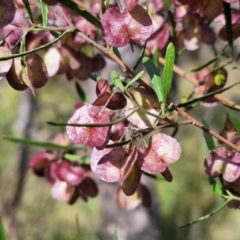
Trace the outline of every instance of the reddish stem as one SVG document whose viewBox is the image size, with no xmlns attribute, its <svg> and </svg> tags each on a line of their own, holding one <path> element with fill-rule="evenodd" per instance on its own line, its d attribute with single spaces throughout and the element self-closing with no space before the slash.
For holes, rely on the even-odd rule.
<svg viewBox="0 0 240 240">
<path fill-rule="evenodd" d="M 209 129 L 188 114 L 186 112 L 174 105 L 173 106 L 173 107 L 180 115 L 184 117 L 194 125 L 206 132 L 213 136 L 214 137 L 227 145 L 233 149 L 239 152 L 240 152 L 240 148 L 236 145 L 224 138 L 217 133 L 210 129 Z"/>
</svg>

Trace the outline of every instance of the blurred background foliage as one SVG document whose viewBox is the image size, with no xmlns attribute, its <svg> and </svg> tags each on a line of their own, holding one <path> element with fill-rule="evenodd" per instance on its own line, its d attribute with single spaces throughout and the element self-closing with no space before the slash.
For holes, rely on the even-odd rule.
<svg viewBox="0 0 240 240">
<path fill-rule="evenodd" d="M 28 240 L 35 239 L 64 240 L 83 239 L 90 240 L 101 239 L 98 234 L 104 220 L 104 215 L 101 207 L 104 203 L 103 197 L 98 197 L 85 203 L 80 199 L 72 206 L 53 200 L 50 195 L 50 185 L 44 180 L 36 177 L 31 171 L 27 171 L 23 182 L 24 186 L 20 200 L 14 205 L 17 190 L 19 155 L 21 146 L 2 140 L 3 135 L 22 137 L 21 124 L 21 117 L 27 92 L 18 92 L 9 87 L 6 81 L 1 81 L 0 88 L 0 97 L 1 101 L 0 114 L 1 139 L 0 148 L 0 196 L 2 217 L 8 231 L 9 239 L 21 239 Z M 174 178 L 173 183 L 151 180 L 154 187 L 156 200 L 159 206 L 160 223 L 157 230 L 161 233 L 161 239 L 181 240 L 200 239 L 213 240 L 217 239 L 222 240 L 228 239 L 235 240 L 239 239 L 238 227 L 239 211 L 225 208 L 216 215 L 205 221 L 198 223 L 186 228 L 179 227 L 209 213 L 222 204 L 222 200 L 214 194 L 208 183 L 208 177 L 203 170 L 203 161 L 208 152 L 201 130 L 190 125 L 180 127 L 176 136 L 182 147 L 182 154 L 181 159 L 170 167 Z M 67 121 L 74 111 L 74 104 L 79 101 L 73 82 L 69 82 L 61 77 L 55 77 L 42 89 L 37 92 L 36 105 L 31 132 L 31 138 L 40 141 L 51 140 L 60 129 L 47 125 L 45 121 Z M 222 106 L 211 108 L 198 107 L 188 113 L 199 120 L 205 119 L 213 130 L 219 132 L 223 126 L 226 112 L 232 112 L 236 117 L 238 113 L 228 110 Z M 188 95 L 192 88 L 191 84 L 182 79 L 176 78 L 180 96 Z M 187 66 L 188 71 L 199 56 L 187 56 L 181 65 Z M 238 86 L 229 93 L 225 93 L 225 95 L 231 94 L 231 98 L 239 103 L 238 96 Z M 81 239 L 77 234 L 76 216 L 78 215 Z M 231 74 L 229 84 L 239 79 L 236 75 Z M 41 150 L 33 147 L 29 149 L 31 155 Z M 88 91 L 95 92 L 94 87 L 90 86 Z M 129 211 L 128 218 L 133 217 Z M 114 232 L 114 221 L 111 232 Z M 115 198 L 114 192 L 111 198 Z M 141 207 L 146 211 L 150 211 Z M 119 236 L 121 240 L 121 232 Z"/>
<path fill-rule="evenodd" d="M 27 91 L 23 92 L 18 92 L 12 89 L 4 79 L 0 83 L 0 198 L 0 206 L 1 216 L 7 229 L 10 240 L 18 239 L 27 240 L 73 240 L 78 239 L 76 216 L 78 216 L 81 236 L 81 240 L 91 240 L 100 239 L 98 232 L 104 227 L 103 223 L 105 218 L 102 206 L 107 205 L 102 196 L 90 200 L 86 203 L 81 200 L 70 206 L 65 203 L 53 200 L 50 195 L 50 185 L 43 179 L 38 178 L 30 171 L 26 171 L 23 181 L 21 197 L 16 198 L 19 187 L 20 155 L 22 146 L 3 140 L 3 136 L 23 137 L 23 126 L 25 110 L 27 100 L 34 102 L 34 111 L 30 138 L 39 141 L 51 141 L 55 135 L 59 132 L 59 128 L 47 125 L 45 121 L 67 121 L 74 111 L 74 105 L 80 101 L 74 86 L 74 82 L 70 82 L 62 77 L 55 77 L 50 80 L 44 88 L 37 91 L 37 97 L 34 101 Z M 209 240 L 223 240 L 228 239 L 235 240 L 239 239 L 238 227 L 239 211 L 225 208 L 217 214 L 205 221 L 198 223 L 186 228 L 179 228 L 187 223 L 211 212 L 222 204 L 222 199 L 215 195 L 208 183 L 208 177 L 203 170 L 203 161 L 209 152 L 205 144 L 202 131 L 191 125 L 187 125 L 180 128 L 176 136 L 182 147 L 182 158 L 170 167 L 174 178 L 172 183 L 161 181 L 150 180 L 154 188 L 154 197 L 160 209 L 151 209 L 159 212 L 160 220 L 156 230 L 160 233 L 161 239 L 178 240 L 202 239 Z M 227 111 L 238 117 L 238 113 L 234 112 L 222 106 L 211 108 L 205 108 L 200 105 L 188 113 L 200 121 L 204 118 L 208 123 L 210 128 L 218 132 L 222 129 Z M 212 58 L 209 54 L 209 47 L 203 47 L 200 51 L 179 56 L 177 64 L 187 71 Z M 192 89 L 192 84 L 175 76 L 178 89 L 178 97 L 190 95 Z M 239 85 L 223 95 L 230 96 L 233 101 L 240 104 L 239 95 Z M 239 79 L 238 71 L 228 68 L 229 76 L 228 86 Z M 84 87 L 88 96 L 95 92 L 94 85 L 84 82 Z M 123 58 L 127 65 L 133 64 L 133 59 L 129 55 L 130 51 L 124 51 Z M 31 155 L 42 149 L 30 147 L 27 161 Z M 109 77 L 109 71 L 115 69 L 111 62 L 105 75 Z M 219 52 L 224 46 L 216 44 L 216 48 Z M 120 240 L 124 240 L 124 234 L 119 232 Z M 110 231 L 114 232 L 114 220 Z M 110 197 L 115 198 L 115 191 Z M 132 218 L 131 211 L 127 217 Z M 144 211 L 150 211 L 140 206 Z M 239 40 L 234 43 L 239 45 Z M 237 45 L 235 49 L 239 53 Z"/>
</svg>

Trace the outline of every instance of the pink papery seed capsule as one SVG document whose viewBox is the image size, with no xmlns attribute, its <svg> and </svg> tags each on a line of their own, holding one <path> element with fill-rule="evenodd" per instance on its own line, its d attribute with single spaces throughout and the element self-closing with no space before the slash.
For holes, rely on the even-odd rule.
<svg viewBox="0 0 240 240">
<path fill-rule="evenodd" d="M 111 92 L 111 89 L 109 84 L 107 80 L 103 79 L 102 79 L 98 81 L 96 85 L 96 92 L 97 96 L 99 96 L 107 92 Z"/>
<path fill-rule="evenodd" d="M 204 162 L 204 169 L 207 174 L 213 177 L 216 177 L 222 174 L 223 173 L 226 166 L 226 162 L 228 157 L 228 150 L 224 147 L 217 147 L 211 152 L 209 154 L 205 159 Z"/>
<path fill-rule="evenodd" d="M 224 172 L 223 175 L 224 180 L 226 180 L 228 182 L 235 182 L 240 176 L 240 165 L 239 167 L 240 161 L 240 153 L 238 152 L 232 152 L 230 156 L 226 159 Z"/>
<path fill-rule="evenodd" d="M 111 7 L 105 11 L 103 15 L 101 20 L 104 32 L 105 40 L 108 44 L 114 47 L 122 47 L 129 43 L 130 39 L 141 42 L 146 40 L 152 35 L 153 29 L 152 21 L 148 13 L 144 8 L 137 4 L 137 0 L 130 0 L 128 1 L 124 1 L 124 4 L 120 4 L 120 11 L 118 7 Z"/>
<path fill-rule="evenodd" d="M 117 202 L 120 207 L 128 211 L 130 211 L 136 209 L 141 203 L 144 207 L 149 208 L 151 207 L 151 196 L 149 191 L 145 185 L 139 184 L 139 185 L 136 192 L 132 195 L 130 196 L 126 196 L 120 187 L 117 191 Z"/>
<path fill-rule="evenodd" d="M 220 131 L 219 135 L 223 137 L 229 141 L 233 143 L 238 146 L 239 146 L 239 140 L 240 140 L 238 136 L 238 133 L 235 127 L 230 120 L 229 115 L 230 114 L 226 114 L 226 117 L 223 129 Z M 219 140 L 217 141 L 221 144 L 223 144 L 223 142 Z"/>
<path fill-rule="evenodd" d="M 142 173 L 141 169 L 140 169 L 136 163 L 136 162 L 138 159 L 138 155 L 139 153 L 135 145 L 132 149 L 131 151 L 126 159 L 122 172 L 121 186 L 123 191 L 125 194 L 125 195 L 129 196 L 133 195 L 136 191 L 139 185 Z"/>
<path fill-rule="evenodd" d="M 103 149 L 107 143 L 109 139 L 110 133 L 110 126 L 99 127 L 71 126 L 66 126 L 66 133 L 70 141 L 76 144 L 85 144 L 90 147 L 96 147 L 100 149 Z M 104 124 L 110 122 L 110 115 L 108 111 L 102 111 L 103 106 L 94 106 L 89 104 L 85 104 L 85 105 L 77 109 L 73 115 L 68 122 L 68 124 Z"/>
<path fill-rule="evenodd" d="M 138 159 L 138 152 L 135 146 L 128 153 L 122 148 L 118 147 L 114 148 L 109 149 L 109 148 L 102 150 L 93 149 L 91 156 L 91 167 L 93 171 L 97 174 L 100 179 L 107 182 L 115 182 L 120 181 L 123 192 L 128 196 L 134 194 L 139 184 L 141 176 L 141 172 L 140 168 L 135 164 Z"/>
<path fill-rule="evenodd" d="M 47 169 L 50 163 L 51 162 L 55 160 L 56 160 L 56 156 L 51 152 L 46 151 L 42 151 L 32 156 L 29 161 L 28 165 L 29 169 L 30 167 L 36 175 L 41 177 L 45 176 L 46 169 Z"/>
<path fill-rule="evenodd" d="M 67 182 L 57 180 L 53 185 L 51 191 L 52 198 L 56 199 L 57 200 L 63 201 L 69 204 L 71 204 L 75 203 L 78 197 L 79 197 L 78 192 L 78 191 L 77 187 L 71 186 L 67 184 Z"/>
<path fill-rule="evenodd" d="M 130 116 L 128 117 L 128 121 L 133 125 L 141 129 L 145 129 L 153 126 L 156 125 L 159 118 L 157 117 L 159 113 L 160 105 L 156 95 L 154 92 L 144 88 L 135 88 L 131 87 L 129 91 L 133 99 L 132 101 L 128 100 L 126 108 L 125 115 L 126 116 L 132 113 L 132 111 L 136 108 L 136 104 L 142 108 L 145 110 L 140 109 L 135 112 Z M 136 103 L 135 105 L 134 103 L 135 101 Z"/>
<path fill-rule="evenodd" d="M 126 131 L 127 121 L 123 122 L 121 122 L 116 124 L 112 126 L 111 131 L 110 139 L 114 141 L 116 141 L 122 139 L 123 141 L 123 137 Z"/>
<path fill-rule="evenodd" d="M 16 8 L 15 1 L 11 0 L 1 0 L 0 9 L 1 16 L 0 21 L 0 29 L 7 25 L 11 23 L 14 18 L 16 10 Z"/>
<path fill-rule="evenodd" d="M 106 107 L 112 110 L 114 110 L 121 109 L 125 107 L 127 103 L 127 101 L 123 94 L 118 92 L 110 93 L 111 92 L 106 92 L 102 94 L 91 104 L 98 106 L 106 105 Z"/>
<path fill-rule="evenodd" d="M 152 136 L 148 148 L 144 147 L 138 147 L 139 152 L 140 152 L 139 156 L 139 160 L 137 162 L 138 166 L 144 171 L 148 173 L 153 174 L 162 173 L 166 171 L 167 167 L 168 164 L 172 164 L 173 163 L 179 159 L 181 154 L 181 149 L 180 145 L 176 139 L 163 133 L 157 133 L 153 135 Z"/>
<path fill-rule="evenodd" d="M 13 60 L 12 59 L 8 59 L 10 60 L 2 61 L 0 63 L 0 80 L 2 80 L 3 76 L 4 78 L 6 74 L 7 74 L 10 69 L 12 65 Z M 0 47 L 0 57 L 7 57 L 11 55 L 12 55 L 12 54 L 9 48 L 5 47 Z"/>
<path fill-rule="evenodd" d="M 121 180 L 122 178 L 122 174 L 121 169 L 123 168 L 125 160 L 128 154 L 127 153 L 124 149 L 119 147 L 120 148 L 106 148 L 102 150 L 97 150 L 99 149 L 94 148 L 91 154 L 91 167 L 92 171 L 96 173 L 101 180 L 108 182 L 116 182 Z"/>
<path fill-rule="evenodd" d="M 74 186 L 75 186 L 81 183 L 84 178 L 85 173 L 84 169 L 80 166 L 79 165 L 75 165 L 72 163 L 68 161 L 62 160 L 63 161 L 58 161 L 56 164 L 55 171 L 55 175 L 59 180 L 67 182 L 69 185 Z"/>
<path fill-rule="evenodd" d="M 87 202 L 88 198 L 89 197 L 93 198 L 97 196 L 98 194 L 98 187 L 96 183 L 92 178 L 88 176 L 89 177 L 85 177 L 81 183 L 80 182 L 78 189 L 79 187 L 79 195 L 83 200 Z"/>
</svg>

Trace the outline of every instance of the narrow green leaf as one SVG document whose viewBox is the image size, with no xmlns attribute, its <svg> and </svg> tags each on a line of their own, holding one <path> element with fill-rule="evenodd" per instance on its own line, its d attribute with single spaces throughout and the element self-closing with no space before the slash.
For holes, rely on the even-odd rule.
<svg viewBox="0 0 240 240">
<path fill-rule="evenodd" d="M 177 56 L 180 56 L 181 55 L 187 50 L 186 47 L 181 47 L 183 48 L 179 49 L 178 53 L 177 51 Z"/>
<path fill-rule="evenodd" d="M 95 17 L 90 13 L 84 9 L 80 8 L 74 1 L 70 0 L 58 0 L 59 2 L 68 7 L 84 18 L 89 22 L 91 23 L 98 28 L 101 28 L 101 24 L 100 20 Z"/>
<path fill-rule="evenodd" d="M 85 164 L 90 165 L 91 161 L 90 162 L 90 157 L 88 156 L 84 156 L 86 157 L 82 157 L 80 162 L 83 164 Z"/>
<path fill-rule="evenodd" d="M 126 84 L 125 89 L 128 89 L 132 84 L 138 80 L 144 75 L 144 71 L 142 71 L 138 73 L 133 79 L 129 81 L 127 85 Z"/>
<path fill-rule="evenodd" d="M 107 3 L 108 6 L 114 4 L 115 0 L 107 0 L 108 4 Z"/>
<path fill-rule="evenodd" d="M 143 58 L 145 54 L 146 44 L 147 46 L 147 41 L 145 41 L 140 53 L 137 61 L 133 68 L 133 71 L 135 71 L 138 67 L 140 63 L 141 63 Z"/>
<path fill-rule="evenodd" d="M 98 239 L 99 240 L 105 240 L 101 237 L 100 233 L 96 233 L 96 235 Z"/>
<path fill-rule="evenodd" d="M 167 99 L 171 89 L 172 83 L 173 73 L 173 69 L 175 58 L 175 49 L 173 44 L 171 43 L 170 43 L 167 48 L 166 54 L 165 57 L 165 62 L 163 72 L 163 103 L 166 103 Z"/>
<path fill-rule="evenodd" d="M 116 56 L 120 59 L 121 59 L 121 55 L 118 49 L 118 48 L 113 47 L 113 51 Z"/>
<path fill-rule="evenodd" d="M 236 85 L 238 85 L 240 82 L 240 81 L 237 82 L 225 88 L 220 89 L 206 94 L 198 98 L 195 98 L 185 102 L 178 104 L 178 107 L 181 107 L 189 105 L 207 98 L 212 96 L 216 94 L 224 92 L 230 89 Z"/>
<path fill-rule="evenodd" d="M 159 50 L 157 47 L 153 55 L 153 62 L 157 69 L 160 69 L 159 56 L 160 55 Z"/>
<path fill-rule="evenodd" d="M 239 134 L 240 132 L 240 121 L 232 115 L 229 115 L 229 118 L 231 122 L 234 126 L 238 132 Z"/>
<path fill-rule="evenodd" d="M 65 155 L 64 153 L 64 159 L 74 162 L 81 162 L 81 157 L 78 155 L 66 153 Z"/>
<path fill-rule="evenodd" d="M 75 86 L 78 94 L 80 98 L 83 102 L 89 102 L 89 100 L 87 96 L 79 83 L 75 82 Z"/>
<path fill-rule="evenodd" d="M 179 127 L 176 125 L 173 129 L 173 131 L 170 136 L 172 137 L 176 137 L 174 136 L 178 133 Z"/>
<path fill-rule="evenodd" d="M 234 110 L 240 112 L 240 109 L 238 108 L 234 108 L 236 107 L 225 104 L 221 104 L 224 106 L 232 110 Z"/>
<path fill-rule="evenodd" d="M 232 24 L 231 9 L 230 4 L 224 1 L 223 0 L 223 5 L 224 13 L 226 24 L 225 26 L 227 34 L 228 42 L 229 54 L 232 59 L 233 55 L 233 39 Z"/>
<path fill-rule="evenodd" d="M 112 143 L 114 144 L 109 144 L 104 148 L 111 148 L 120 147 L 128 144 L 132 142 L 132 138 L 130 138 L 128 139 L 123 141 Z"/>
<path fill-rule="evenodd" d="M 212 151 L 215 147 L 214 141 L 212 135 L 208 134 L 207 132 L 203 131 L 204 138 L 207 145 L 209 151 Z M 203 125 L 209 129 L 208 123 L 203 119 L 202 121 Z"/>
<path fill-rule="evenodd" d="M 199 71 L 203 69 L 211 64 L 217 60 L 222 56 L 220 55 L 218 55 L 216 56 L 210 60 L 198 67 L 191 70 L 189 71 L 194 72 Z"/>
<path fill-rule="evenodd" d="M 97 82 L 102 79 L 104 79 L 99 75 L 98 75 L 95 73 L 90 73 L 89 76 L 91 79 Z"/>
<path fill-rule="evenodd" d="M 144 57 L 143 60 L 142 60 L 148 74 L 152 82 L 153 88 L 158 98 L 159 102 L 163 102 L 164 100 L 163 93 L 163 89 L 161 77 L 159 75 L 159 71 L 154 64 L 150 58 L 146 57 Z"/>
<path fill-rule="evenodd" d="M 31 53 L 33 53 L 48 47 L 57 42 L 68 33 L 72 31 L 73 30 L 67 30 L 52 41 L 46 44 L 34 49 L 28 51 L 17 53 L 19 54 L 14 54 L 10 56 L 4 57 L 2 57 L 1 56 L 0 61 L 4 61 L 10 59 L 15 59 L 13 58 L 21 57 L 27 55 Z"/>
<path fill-rule="evenodd" d="M 159 181 L 165 181 L 166 183 L 166 180 L 162 175 L 158 174 L 153 175 L 145 172 L 143 172 L 143 174 L 149 177 Z"/>
<path fill-rule="evenodd" d="M 0 240 L 8 240 L 5 228 L 4 229 L 4 225 L 2 220 L 0 217 Z"/>
<path fill-rule="evenodd" d="M 50 31 L 51 35 L 55 37 L 53 38 L 57 38 L 61 35 L 59 33 L 54 31 Z"/>
<path fill-rule="evenodd" d="M 90 158 L 86 156 L 78 156 L 80 155 L 66 153 L 65 155 L 64 153 L 64 159 L 74 162 L 78 162 L 82 164 L 90 164 Z"/>
<path fill-rule="evenodd" d="M 228 199 L 228 200 L 224 202 L 221 206 L 212 212 L 204 216 L 200 217 L 200 218 L 189 223 L 180 227 L 181 228 L 183 228 L 191 225 L 196 223 L 207 219 L 219 212 L 224 207 L 229 203 L 230 199 Z"/>
<path fill-rule="evenodd" d="M 114 235 L 114 240 L 119 240 L 117 227 L 115 224 Z"/>
<path fill-rule="evenodd" d="M 233 62 L 231 61 L 233 60 L 229 60 L 229 61 L 219 66 L 218 66 L 213 69 L 212 68 L 212 72 L 217 71 L 218 71 L 218 70 L 223 68 Z"/>
<path fill-rule="evenodd" d="M 216 180 L 215 178 L 210 177 L 208 178 L 209 182 L 209 183 L 214 192 L 219 196 L 223 196 L 224 192 L 222 185 L 217 181 Z"/>
<path fill-rule="evenodd" d="M 124 117 L 118 119 L 114 121 L 108 123 L 98 124 L 85 123 L 83 124 L 73 124 L 63 123 L 59 123 L 47 121 L 46 123 L 53 126 L 66 126 L 83 127 L 98 127 L 111 126 L 118 123 L 122 122 L 126 120 L 133 114 L 136 112 L 136 109 L 131 112 L 131 113 Z"/>
<path fill-rule="evenodd" d="M 43 26 L 47 26 L 48 20 L 48 6 L 41 0 L 40 1 L 41 9 L 42 23 Z"/>
<path fill-rule="evenodd" d="M 28 32 L 25 32 L 21 38 L 20 45 L 20 53 L 25 51 L 26 37 L 26 36 Z M 21 66 L 24 67 L 25 67 L 25 60 L 23 55 L 21 58 Z"/>
<path fill-rule="evenodd" d="M 34 24 L 34 20 L 33 15 L 31 10 L 30 5 L 28 0 L 22 0 L 23 3 L 25 8 L 27 11 L 27 13 L 32 24 L 33 22 Z"/>
<path fill-rule="evenodd" d="M 80 226 L 78 215 L 76 213 L 76 221 L 77 235 L 77 240 L 84 240 L 84 239 Z"/>
<path fill-rule="evenodd" d="M 83 147 L 71 145 L 63 146 L 65 145 L 58 145 L 53 143 L 47 142 L 43 142 L 26 139 L 17 138 L 9 136 L 6 136 L 2 139 L 15 143 L 29 146 L 36 147 L 37 147 L 49 149 L 55 149 L 72 150 L 81 150 L 85 148 Z"/>
<path fill-rule="evenodd" d="M 175 19 L 171 10 L 171 1 L 169 0 L 163 0 L 164 8 L 166 9 L 167 13 L 167 17 L 169 22 L 170 28 L 171 36 L 174 36 L 175 34 L 175 28 L 176 22 L 175 24 Z"/>
<path fill-rule="evenodd" d="M 154 75 L 154 77 L 152 79 L 152 85 L 155 92 L 157 96 L 160 103 L 163 102 L 162 84 L 162 80 L 160 76 Z"/>
<path fill-rule="evenodd" d="M 124 91 L 124 87 L 122 82 L 120 78 L 118 73 L 116 71 L 112 71 L 111 74 L 111 79 L 115 86 L 123 91 Z"/>
</svg>

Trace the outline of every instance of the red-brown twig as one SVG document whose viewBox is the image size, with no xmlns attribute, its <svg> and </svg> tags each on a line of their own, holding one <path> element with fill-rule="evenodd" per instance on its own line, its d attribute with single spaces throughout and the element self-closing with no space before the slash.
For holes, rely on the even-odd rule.
<svg viewBox="0 0 240 240">
<path fill-rule="evenodd" d="M 110 51 L 102 45 L 101 45 L 97 43 L 93 40 L 80 31 L 76 29 L 78 35 L 80 36 L 94 46 L 110 58 L 120 66 L 123 70 L 124 71 L 131 77 L 135 77 L 136 75 L 123 61 L 119 58 L 118 57 L 114 52 Z M 141 79 L 139 79 L 138 82 L 143 86 L 149 90 L 152 91 L 154 90 L 146 83 Z"/>
<path fill-rule="evenodd" d="M 176 106 L 174 104 L 173 107 L 178 113 L 189 121 L 194 125 L 206 132 L 213 136 L 214 137 L 227 145 L 233 149 L 239 152 L 240 152 L 240 148 L 231 142 L 221 136 L 217 133 L 210 129 L 209 129 L 206 127 L 201 123 L 192 117 L 184 111 Z"/>
<path fill-rule="evenodd" d="M 175 65 L 174 64 L 173 71 L 176 73 L 180 76 L 184 78 L 195 85 L 196 86 L 198 86 L 198 83 L 196 79 L 179 67 Z M 240 106 L 236 104 L 236 103 L 225 97 L 220 94 L 217 94 L 213 97 L 222 103 L 235 108 L 240 109 Z M 165 63 L 165 59 L 161 57 L 159 57 L 159 61 L 163 66 Z"/>
<path fill-rule="evenodd" d="M 221 136 L 212 130 L 211 130 L 207 128 L 201 123 L 196 120 L 189 115 L 183 110 L 174 105 L 173 105 L 175 110 L 181 115 L 187 119 L 192 124 L 196 126 L 204 131 L 208 133 L 217 139 L 221 141 L 233 149 L 239 152 L 240 152 L 240 148 Z M 127 74 L 132 77 L 135 77 L 136 74 L 120 59 L 112 52 L 107 49 L 103 46 L 97 43 L 93 40 L 78 30 L 76 30 L 79 36 L 80 36 L 90 43 L 98 49 L 109 57 L 118 64 L 120 65 L 124 72 L 125 70 Z M 193 77 L 192 77 L 183 70 L 177 66 L 175 64 L 173 70 L 178 74 L 191 82 L 196 86 L 198 84 L 197 80 Z M 152 90 L 152 88 L 141 79 L 139 79 L 139 83 L 146 87 L 147 88 Z M 165 63 L 165 59 L 164 59 L 160 57 L 159 62 L 163 64 Z M 218 100 L 222 99 L 221 98 L 221 95 L 217 94 Z M 235 103 L 231 102 L 233 104 L 230 104 L 240 108 L 240 106 L 237 106 Z M 229 104 L 230 100 L 228 100 Z M 225 101 L 223 102 L 226 102 L 226 98 Z"/>
</svg>

